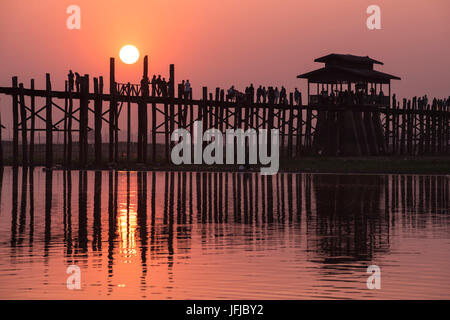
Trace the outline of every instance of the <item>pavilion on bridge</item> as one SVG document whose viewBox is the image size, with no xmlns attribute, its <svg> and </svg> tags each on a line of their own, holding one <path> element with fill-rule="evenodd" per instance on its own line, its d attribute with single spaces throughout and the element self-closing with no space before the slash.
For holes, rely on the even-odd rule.
<svg viewBox="0 0 450 320">
<path fill-rule="evenodd" d="M 391 99 L 391 80 L 401 80 L 396 76 L 374 70 L 374 64 L 383 65 L 383 63 L 366 56 L 358 56 L 346 54 L 330 54 L 314 60 L 326 65 L 322 68 L 296 76 L 308 80 L 308 106 L 317 107 L 318 111 L 313 144 L 314 152 L 327 155 L 379 155 L 387 152 L 385 128 L 384 129 L 380 113 L 389 108 Z M 316 83 L 316 93 L 311 95 L 311 89 Z M 383 90 L 387 86 L 387 95 Z"/>
<path fill-rule="evenodd" d="M 298 75 L 297 78 L 308 79 L 308 105 L 329 104 L 356 104 L 361 105 L 374 104 L 384 106 L 389 105 L 391 93 L 391 80 L 400 80 L 399 77 L 378 71 L 374 69 L 374 64 L 383 65 L 383 63 L 366 56 L 358 56 L 346 54 L 330 54 L 314 60 L 316 62 L 325 63 L 324 67 L 304 74 Z M 316 84 L 316 95 L 311 95 L 311 88 L 312 84 Z M 387 95 L 383 90 L 383 85 L 388 86 Z"/>
</svg>

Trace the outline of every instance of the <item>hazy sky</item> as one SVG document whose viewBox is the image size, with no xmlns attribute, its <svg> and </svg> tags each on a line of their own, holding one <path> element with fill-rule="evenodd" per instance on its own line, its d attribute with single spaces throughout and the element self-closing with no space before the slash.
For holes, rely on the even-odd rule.
<svg viewBox="0 0 450 320">
<path fill-rule="evenodd" d="M 150 59 L 150 73 L 160 73 L 168 77 L 169 63 L 175 63 L 176 80 L 189 78 L 193 84 L 194 96 L 200 96 L 200 86 L 207 85 L 212 91 L 217 86 L 227 88 L 234 83 L 239 89 L 251 82 L 257 85 L 285 85 L 289 90 L 298 87 L 305 93 L 305 81 L 296 79 L 296 75 L 320 67 L 313 59 L 332 52 L 368 55 L 385 63 L 379 70 L 400 76 L 403 80 L 394 82 L 393 90 L 400 97 L 425 94 L 442 97 L 450 95 L 450 25 L 449 21 L 450 1 L 446 0 L 340 0 L 191 0 L 187 1 L 171 0 L 69 0 L 0 0 L 0 86 L 11 85 L 11 76 L 15 75 L 28 86 L 30 78 L 35 78 L 37 88 L 44 88 L 45 72 L 51 73 L 54 88 L 63 89 L 65 77 L 69 68 L 82 73 L 89 73 L 91 77 L 102 75 L 108 80 L 109 56 L 115 56 L 118 82 L 140 82 L 143 54 L 148 54 Z M 119 49 L 126 44 L 134 44 L 141 51 L 141 57 L 135 65 L 125 65 L 118 58 Z M 374 3 L 381 7 L 382 30 L 368 30 L 366 26 L 367 7 Z M 71 3 L 81 7 L 81 30 L 69 30 L 66 26 L 67 16 L 66 9 Z M 10 97 L 0 96 L 2 115 L 10 112 Z"/>
</svg>

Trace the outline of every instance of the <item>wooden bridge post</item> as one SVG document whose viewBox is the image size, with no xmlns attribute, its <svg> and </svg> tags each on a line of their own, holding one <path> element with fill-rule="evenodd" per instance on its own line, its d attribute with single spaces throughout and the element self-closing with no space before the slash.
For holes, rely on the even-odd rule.
<svg viewBox="0 0 450 320">
<path fill-rule="evenodd" d="M 395 136 L 396 136 L 395 140 L 396 150 L 396 154 L 400 154 L 401 152 L 401 113 L 400 102 L 401 101 L 397 102 L 396 111 L 396 120 L 395 118 L 396 125 L 396 129 Z"/>
<path fill-rule="evenodd" d="M 129 81 L 127 84 L 126 94 L 127 100 L 126 99 L 127 107 L 127 161 L 128 165 L 130 163 L 131 153 L 131 103 L 130 99 L 132 92 L 131 88 L 131 84 Z M 140 161 L 141 157 L 141 148 L 140 150 L 141 142 L 141 131 L 140 133 L 141 127 L 141 110 L 142 108 L 140 102 L 138 105 L 138 158 Z"/>
<path fill-rule="evenodd" d="M 423 103 L 420 99 L 418 103 L 419 119 L 419 137 L 418 154 L 421 155 L 423 154 L 424 150 L 424 114 Z"/>
<path fill-rule="evenodd" d="M 412 112 L 411 99 L 407 101 L 406 128 L 407 137 L 406 144 L 406 148 L 407 154 L 412 155 L 413 151 L 413 145 L 412 147 L 413 139 L 413 128 L 412 123 L 413 125 L 412 118 Z"/>
<path fill-rule="evenodd" d="M 64 119 L 63 124 L 64 128 L 63 137 L 63 163 L 66 164 L 67 160 L 67 127 L 68 103 L 68 99 L 67 94 L 69 89 L 68 86 L 68 82 L 66 79 L 65 84 L 65 95 L 66 93 L 64 100 Z"/>
<path fill-rule="evenodd" d="M 438 142 L 437 150 L 439 154 L 442 154 L 443 148 L 443 140 L 445 136 L 444 134 L 443 117 L 443 107 L 440 101 L 438 104 L 438 131 L 437 135 L 438 139 L 437 144 Z"/>
<path fill-rule="evenodd" d="M 222 133 L 224 132 L 224 124 L 226 129 L 227 127 L 227 125 L 225 123 L 224 115 L 225 107 L 225 93 L 223 89 L 221 89 L 219 95 L 219 128 Z M 223 136 L 224 146 L 224 155 L 227 155 L 226 154 L 226 147 L 227 149 L 226 142 L 225 138 L 227 137 Z M 224 164 L 225 162 L 225 156 L 224 157 Z"/>
<path fill-rule="evenodd" d="M 219 128 L 219 111 L 220 107 L 219 103 L 220 93 L 220 88 L 216 87 L 215 95 L 214 116 L 214 125 L 213 127 L 217 129 Z"/>
<path fill-rule="evenodd" d="M 88 102 L 89 86 L 89 75 L 85 74 L 81 79 L 82 81 L 80 87 L 81 91 L 80 100 L 80 120 L 79 143 L 79 162 L 81 167 L 83 167 L 87 164 L 88 142 L 88 106 L 89 100 Z"/>
<path fill-rule="evenodd" d="M 156 163 L 156 103 L 154 102 L 154 98 L 156 95 L 155 85 L 153 83 L 152 86 L 152 95 L 153 99 L 152 106 L 152 162 L 155 163 Z"/>
<path fill-rule="evenodd" d="M 425 122 L 424 120 L 425 128 L 424 132 L 425 136 L 425 154 L 429 153 L 430 151 L 430 146 L 431 126 L 431 119 L 430 115 L 429 104 L 425 104 L 424 106 L 425 114 Z"/>
<path fill-rule="evenodd" d="M 431 106 L 431 117 L 432 121 L 431 128 L 431 152 L 433 155 L 436 154 L 436 143 L 437 137 L 436 133 L 437 125 L 437 117 L 436 115 L 437 111 L 436 104 L 433 102 Z"/>
<path fill-rule="evenodd" d="M 267 154 L 272 154 L 271 144 L 272 138 L 272 134 L 271 130 L 273 129 L 274 125 L 274 101 L 272 100 L 269 105 L 268 108 L 269 108 L 268 113 L 268 118 L 267 131 L 268 129 L 267 136 Z"/>
<path fill-rule="evenodd" d="M 165 160 L 168 164 L 170 158 L 169 151 L 170 143 L 169 130 L 170 132 L 169 123 L 169 110 L 167 96 L 164 100 L 164 127 L 165 147 Z"/>
<path fill-rule="evenodd" d="M 0 170 L 2 170 L 3 164 L 4 166 L 3 153 L 3 149 L 2 134 L 2 130 L 3 130 L 1 118 L 1 112 L 0 114 Z M 3 173 L 1 171 L 0 173 L 0 182 L 2 178 L 3 177 Z M 0 192 L 1 190 L 1 185 L 0 187 Z"/>
<path fill-rule="evenodd" d="M 178 125 L 181 129 L 181 127 L 185 128 L 185 114 L 182 102 L 182 99 L 183 89 L 181 84 L 178 84 L 177 90 L 178 106 L 178 117 L 177 115 L 178 121 Z"/>
<path fill-rule="evenodd" d="M 401 124 L 400 144 L 400 154 L 404 155 L 406 148 L 406 136 L 407 124 L 406 115 L 407 101 L 408 100 L 404 99 L 403 100 L 402 108 L 400 112 Z"/>
<path fill-rule="evenodd" d="M 207 112 L 209 117 L 208 124 L 209 122 L 209 127 L 206 129 L 209 129 L 213 127 L 214 126 L 214 122 L 213 118 L 215 110 L 215 102 L 213 96 L 213 92 L 209 93 L 208 107 L 208 111 Z"/>
<path fill-rule="evenodd" d="M 143 96 L 142 125 L 142 162 L 145 163 L 147 162 L 148 134 L 148 113 L 147 100 L 149 96 L 149 88 L 148 65 L 148 56 L 144 56 L 144 75 L 145 83 L 144 90 L 141 89 L 141 95 Z"/>
<path fill-rule="evenodd" d="M 224 104 L 225 98 L 225 93 L 223 89 L 220 91 L 219 114 L 219 127 L 221 132 L 225 132 L 222 130 L 224 129 L 224 125 L 226 126 L 224 122 L 224 116 L 225 102 Z"/>
<path fill-rule="evenodd" d="M 27 136 L 27 121 L 26 110 L 24 92 L 24 88 L 23 83 L 19 83 L 20 107 L 21 128 L 22 136 L 22 166 L 26 167 L 28 164 L 27 151 L 28 153 Z"/>
<path fill-rule="evenodd" d="M 148 159 L 148 112 L 147 103 L 144 104 L 143 113 L 143 120 L 142 118 L 143 124 L 143 128 L 142 132 L 143 136 L 142 141 L 142 158 L 143 163 L 147 163 Z M 148 93 L 147 96 L 148 98 Z"/>
<path fill-rule="evenodd" d="M 96 97 L 94 109 L 95 117 L 95 163 L 97 167 L 100 167 L 102 163 L 102 138 L 101 134 L 102 126 L 102 107 L 103 101 L 101 97 L 103 94 L 103 77 L 98 78 L 100 79 L 94 78 L 94 90 Z"/>
<path fill-rule="evenodd" d="M 303 112 L 301 100 L 297 107 L 297 117 L 296 115 L 297 121 L 297 126 L 296 124 L 297 130 L 296 138 L 295 157 L 297 158 L 299 157 L 302 151 L 302 143 L 303 123 Z"/>
<path fill-rule="evenodd" d="M 294 94 L 291 92 L 289 95 L 289 104 L 290 108 L 289 111 L 288 132 L 289 136 L 288 137 L 288 154 L 289 158 L 293 158 L 293 151 L 294 131 L 295 131 L 294 126 L 294 120 L 295 116 L 294 107 Z"/>
<path fill-rule="evenodd" d="M 51 89 L 52 91 L 51 85 L 50 74 L 47 73 L 46 76 L 46 167 L 50 169 L 53 165 L 53 142 L 52 121 L 52 104 Z"/>
<path fill-rule="evenodd" d="M 175 86 L 174 88 L 175 82 L 175 75 L 174 64 L 170 64 L 169 69 L 169 96 L 172 98 L 176 97 L 175 96 Z"/>
<path fill-rule="evenodd" d="M 192 95 L 190 95 L 191 102 L 189 104 L 188 101 L 189 97 L 186 97 L 186 92 L 184 97 L 185 101 L 185 105 L 189 108 L 189 112 L 190 124 L 189 129 L 191 133 L 191 163 L 194 163 L 194 153 L 193 149 L 194 143 L 194 133 L 193 135 L 194 129 L 194 108 L 192 100 Z M 198 110 L 200 109 L 198 105 Z"/>
<path fill-rule="evenodd" d="M 143 115 L 143 101 L 145 81 L 145 73 L 148 72 L 148 66 L 146 66 L 146 60 L 147 56 L 145 56 L 143 64 L 143 76 L 140 83 L 141 85 L 141 96 L 138 103 L 138 107 L 137 112 L 138 110 L 137 123 L 137 157 L 138 162 L 142 162 L 142 156 L 143 132 L 142 134 L 143 127 L 143 123 L 142 119 Z M 131 111 L 128 112 L 128 124 L 127 147 L 127 159 L 129 163 L 130 157 L 129 150 L 130 146 L 130 142 L 131 120 L 130 121 L 131 114 Z M 130 83 L 127 84 L 130 86 Z M 130 96 L 130 91 L 129 94 Z M 129 102 L 128 105 L 129 107 Z"/>
<path fill-rule="evenodd" d="M 417 135 L 418 130 L 417 125 L 418 120 L 417 105 L 417 97 L 414 97 L 412 101 L 412 109 L 413 111 L 411 116 L 412 136 L 411 138 L 412 142 L 412 155 L 416 155 L 418 151 L 418 146 Z"/>
<path fill-rule="evenodd" d="M 30 96 L 30 114 L 31 112 L 30 119 L 30 135 L 29 156 L 29 162 L 32 167 L 34 164 L 34 150 L 35 130 L 35 97 L 33 93 L 31 93 Z M 35 86 L 34 79 L 31 79 L 30 88 L 32 92 L 34 92 Z"/>
<path fill-rule="evenodd" d="M 391 140 L 392 146 L 392 151 L 391 153 L 395 155 L 398 151 L 397 147 L 398 145 L 397 141 L 398 137 L 398 114 L 396 98 L 395 93 L 392 98 L 391 112 L 392 114 L 392 142 Z"/>
<path fill-rule="evenodd" d="M 391 152 L 390 143 L 390 138 L 391 132 L 392 132 L 390 128 L 391 124 L 391 120 L 390 103 L 390 98 L 389 100 L 389 104 L 386 106 L 385 111 L 385 125 L 384 136 L 386 149 L 386 153 L 390 153 Z M 390 84 L 389 86 L 389 98 L 390 96 Z"/>
<path fill-rule="evenodd" d="M 444 107 L 445 109 L 444 123 L 445 133 L 444 137 L 445 145 L 445 154 L 449 154 L 450 150 L 450 115 L 449 117 L 450 112 L 450 108 L 448 105 Z"/>
<path fill-rule="evenodd" d="M 170 151 L 174 147 L 174 143 L 175 142 L 170 139 L 172 132 L 174 132 L 175 128 L 175 109 L 174 102 L 175 92 L 174 83 L 175 85 L 174 79 L 175 75 L 174 70 L 174 64 L 170 64 L 170 68 L 169 72 L 170 76 L 169 83 L 169 91 L 170 107 L 169 122 L 170 128 L 168 134 L 170 146 Z"/>
<path fill-rule="evenodd" d="M 245 108 L 244 113 L 244 120 L 243 118 L 244 126 L 244 130 L 246 133 L 250 126 L 250 112 L 252 104 L 252 100 L 249 100 L 249 95 L 246 95 L 245 105 L 242 106 Z M 244 138 L 245 156 L 245 164 L 249 164 L 249 139 Z"/>
<path fill-rule="evenodd" d="M 18 86 L 18 80 L 16 76 L 15 76 L 13 77 L 12 78 L 12 86 L 13 90 L 15 90 L 14 94 L 12 96 L 12 105 L 13 125 L 13 165 L 16 166 L 18 165 L 18 96 L 17 92 Z"/>
<path fill-rule="evenodd" d="M 306 116 L 305 135 L 305 140 L 304 145 L 305 143 L 305 148 L 309 154 L 310 152 L 311 154 L 312 140 L 312 110 L 310 105 L 307 106 Z"/>
<path fill-rule="evenodd" d="M 109 162 L 113 162 L 114 160 L 115 133 L 116 121 L 115 123 L 116 117 L 116 102 L 115 98 L 116 94 L 115 69 L 115 60 L 112 56 L 110 59 L 110 83 L 109 81 L 110 89 L 110 97 L 111 95 L 109 114 Z"/>
<path fill-rule="evenodd" d="M 202 120 L 203 127 L 202 138 L 204 133 L 207 130 L 208 126 L 208 116 L 207 107 L 208 91 L 207 87 L 202 87 L 202 102 L 201 107 L 199 106 L 202 110 L 202 118 L 199 120 Z M 206 142 L 201 143 L 203 147 L 202 151 L 203 150 L 206 144 Z"/>
<path fill-rule="evenodd" d="M 72 149 L 73 145 L 72 128 L 72 121 L 73 103 L 72 90 L 69 89 L 69 95 L 68 99 L 69 99 L 68 113 L 67 134 L 67 154 L 66 161 L 65 163 L 67 167 L 70 167 L 72 163 Z"/>
<path fill-rule="evenodd" d="M 377 141 L 378 149 L 381 153 L 386 154 L 387 152 L 387 146 L 384 133 L 383 128 L 381 121 L 381 115 L 379 111 L 376 111 L 372 112 L 372 120 L 375 132 L 375 136 Z"/>
<path fill-rule="evenodd" d="M 280 156 L 285 156 L 286 154 L 285 141 L 286 134 L 285 133 L 285 127 L 286 109 L 283 100 L 283 103 L 279 102 L 278 107 L 278 113 L 277 111 L 278 117 L 278 128 L 280 131 L 281 146 L 280 147 Z"/>
</svg>

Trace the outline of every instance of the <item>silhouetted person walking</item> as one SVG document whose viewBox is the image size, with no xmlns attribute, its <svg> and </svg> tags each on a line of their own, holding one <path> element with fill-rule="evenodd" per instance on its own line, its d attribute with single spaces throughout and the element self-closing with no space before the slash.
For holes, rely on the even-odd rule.
<svg viewBox="0 0 450 320">
<path fill-rule="evenodd" d="M 157 94 L 157 82 L 156 75 L 153 75 L 151 83 L 152 87 L 152 94 Z"/>
<path fill-rule="evenodd" d="M 80 88 L 81 78 L 79 73 L 77 72 L 75 73 L 75 77 L 76 91 L 79 92 L 80 92 Z"/>
<path fill-rule="evenodd" d="M 148 93 L 149 87 L 149 83 L 148 76 L 147 78 L 146 76 L 141 79 L 141 92 L 144 92 Z"/>
<path fill-rule="evenodd" d="M 248 95 L 249 93 L 249 101 L 252 102 L 254 101 L 254 97 L 255 91 L 253 84 L 251 84 L 249 88 Z"/>
<path fill-rule="evenodd" d="M 226 99 L 227 101 L 231 101 L 233 99 L 234 89 L 235 91 L 234 86 L 233 84 L 227 91 L 227 95 Z"/>
<path fill-rule="evenodd" d="M 268 89 L 268 100 L 269 104 L 274 104 L 275 100 L 275 91 L 271 85 Z"/>
<path fill-rule="evenodd" d="M 280 102 L 281 104 L 285 104 L 287 99 L 286 89 L 285 89 L 283 85 L 280 92 Z"/>
<path fill-rule="evenodd" d="M 262 92 L 262 86 L 260 85 L 257 90 L 256 97 L 257 95 L 257 103 L 260 103 L 261 102 Z"/>
<path fill-rule="evenodd" d="M 296 105 L 300 105 L 301 95 L 300 91 L 296 88 L 295 87 L 294 95 L 294 99 L 296 103 Z"/>
<path fill-rule="evenodd" d="M 162 82 L 161 75 L 158 75 L 158 78 L 156 79 L 157 95 L 160 96 L 161 96 L 162 92 Z"/>
<path fill-rule="evenodd" d="M 190 80 L 186 80 L 185 87 L 184 85 L 184 90 L 185 98 L 187 99 L 192 98 L 191 93 L 191 85 L 189 81 Z"/>
<path fill-rule="evenodd" d="M 168 95 L 168 85 L 164 77 L 161 82 L 161 92 L 163 97 L 167 97 Z"/>
<path fill-rule="evenodd" d="M 71 92 L 73 92 L 74 88 L 74 74 L 71 69 L 70 71 L 69 69 L 68 80 L 68 90 Z"/>
<path fill-rule="evenodd" d="M 274 103 L 277 104 L 278 104 L 279 99 L 280 95 L 278 88 L 279 87 L 276 87 L 274 93 Z"/>
<path fill-rule="evenodd" d="M 181 87 L 181 93 L 183 98 L 186 98 L 184 92 L 185 94 L 185 80 L 182 80 Z"/>
</svg>

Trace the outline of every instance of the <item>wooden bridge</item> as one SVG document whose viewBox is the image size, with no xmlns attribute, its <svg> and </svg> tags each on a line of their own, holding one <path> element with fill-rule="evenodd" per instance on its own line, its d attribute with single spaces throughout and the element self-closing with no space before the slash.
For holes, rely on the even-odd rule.
<svg viewBox="0 0 450 320">
<path fill-rule="evenodd" d="M 203 120 L 203 129 L 216 128 L 224 132 L 228 129 L 280 129 L 280 159 L 299 158 L 303 156 L 324 155 L 342 156 L 347 155 L 426 155 L 448 155 L 450 151 L 449 117 L 450 113 L 449 101 L 435 101 L 430 104 L 418 99 L 397 101 L 395 95 L 390 98 L 390 83 L 388 99 L 358 101 L 353 100 L 339 101 L 335 98 L 321 101 L 318 80 L 316 96 L 311 95 L 308 78 L 308 100 L 305 106 L 300 99 L 294 102 L 294 93 L 288 93 L 286 102 L 276 103 L 272 100 L 256 103 L 253 96 L 235 101 L 227 101 L 224 89 L 217 88 L 212 92 L 206 87 L 202 87 L 202 98 L 197 100 L 184 96 L 183 85 L 179 83 L 175 95 L 175 66 L 170 64 L 167 96 L 160 96 L 148 80 L 148 60 L 145 56 L 142 84 L 120 83 L 115 81 L 115 59 L 110 57 L 109 93 L 105 93 L 103 77 L 93 78 L 93 91 L 91 91 L 90 76 L 86 74 L 80 78 L 80 92 L 73 92 L 66 81 L 64 91 L 53 91 L 50 74 L 46 75 L 46 90 L 37 90 L 32 79 L 28 89 L 13 76 L 11 87 L 0 87 L 0 94 L 12 96 L 13 139 L 11 164 L 24 166 L 41 164 L 35 155 L 35 140 L 37 131 L 45 131 L 45 166 L 61 165 L 67 167 L 101 166 L 120 162 L 144 164 L 170 162 L 170 151 L 174 144 L 170 139 L 171 133 L 178 128 L 188 128 L 192 133 L 195 120 Z M 119 154 L 119 119 L 124 113 L 126 107 L 127 130 L 126 155 Z M 54 132 L 64 132 L 62 157 L 55 158 Z M 102 151 L 102 132 L 104 124 L 109 133 L 108 151 L 106 157 Z M 137 134 L 137 157 L 133 158 L 131 135 L 133 128 Z M 131 106 L 137 106 L 137 128 L 132 127 L 131 116 Z M 326 88 L 337 89 L 340 84 L 342 93 L 342 82 L 327 79 Z M 94 134 L 94 144 L 90 147 L 87 135 L 92 130 Z M 157 149 L 157 137 L 163 137 L 163 151 Z M 0 145 L 0 162 L 4 164 L 3 141 Z M 36 98 L 45 98 L 44 106 L 36 106 Z M 346 81 L 349 89 L 352 81 L 356 83 L 355 79 Z M 74 141 L 74 132 L 78 137 L 78 141 Z"/>
</svg>

